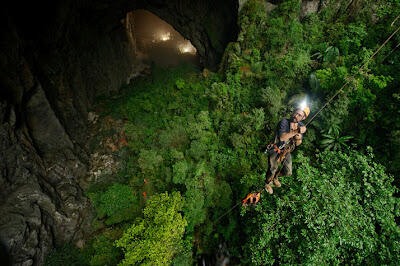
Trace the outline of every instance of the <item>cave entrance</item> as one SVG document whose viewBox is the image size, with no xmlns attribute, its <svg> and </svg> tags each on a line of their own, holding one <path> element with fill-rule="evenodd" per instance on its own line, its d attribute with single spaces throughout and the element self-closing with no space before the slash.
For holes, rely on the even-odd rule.
<svg viewBox="0 0 400 266">
<path fill-rule="evenodd" d="M 127 15 L 127 29 L 130 34 L 135 46 L 136 60 L 138 64 L 150 65 L 152 63 L 160 66 L 169 68 L 184 64 L 191 64 L 197 67 L 200 67 L 200 60 L 195 47 L 169 24 L 152 13 L 146 10 L 139 9 L 129 12 Z"/>
</svg>

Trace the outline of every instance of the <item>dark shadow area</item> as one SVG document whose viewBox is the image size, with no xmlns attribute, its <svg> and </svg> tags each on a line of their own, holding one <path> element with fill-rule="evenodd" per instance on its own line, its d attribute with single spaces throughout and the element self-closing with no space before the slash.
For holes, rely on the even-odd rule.
<svg viewBox="0 0 400 266">
<path fill-rule="evenodd" d="M 86 177 L 92 154 L 87 144 L 90 131 L 89 119 L 97 96 L 104 95 L 108 97 L 113 96 L 134 77 L 144 72 L 150 81 L 155 78 L 150 66 L 151 62 L 162 67 L 174 67 L 182 63 L 216 70 L 227 43 L 237 38 L 237 1 L 160 1 L 156 0 L 120 1 L 47 1 L 34 3 L 29 1 L 7 2 L 0 12 L 2 52 L 0 54 L 1 84 L 0 101 L 0 171 L 1 194 L 0 215 L 0 234 L 3 242 L 0 246 L 0 264 L 43 265 L 46 255 L 56 246 L 61 246 L 66 243 L 82 246 L 92 231 L 90 201 L 81 189 L 86 186 L 81 181 Z M 127 35 L 128 25 L 124 16 L 132 10 L 148 10 L 172 26 L 155 22 L 140 22 L 140 15 L 136 14 L 138 48 L 134 34 Z M 191 93 L 190 85 L 176 80 L 182 77 L 180 73 L 175 75 L 170 88 L 172 92 L 180 92 L 180 87 Z M 179 115 L 181 104 L 171 96 L 168 108 Z M 152 40 L 145 46 L 139 45 L 141 31 Z M 160 93 L 165 92 L 164 81 L 159 81 Z M 201 95 L 189 99 L 195 99 L 191 104 L 198 104 Z M 197 50 L 188 45 L 188 38 Z M 148 62 L 140 65 L 135 60 Z M 73 264 L 69 259 L 64 265 Z M 207 106 L 198 110 L 206 110 Z M 153 83 L 150 88 L 154 91 Z"/>
<path fill-rule="evenodd" d="M 11 265 L 11 260 L 10 256 L 7 251 L 7 250 L 3 244 L 3 243 L 0 242 L 0 259 L 1 265 L 2 265 L 6 266 Z"/>
</svg>

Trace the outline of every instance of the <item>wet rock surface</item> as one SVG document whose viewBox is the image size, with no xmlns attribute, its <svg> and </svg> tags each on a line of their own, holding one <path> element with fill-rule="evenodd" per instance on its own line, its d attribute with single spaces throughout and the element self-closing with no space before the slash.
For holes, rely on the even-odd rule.
<svg viewBox="0 0 400 266">
<path fill-rule="evenodd" d="M 90 229 L 90 205 L 81 188 L 105 174 L 110 174 L 118 168 L 114 155 L 124 144 L 122 132 L 113 133 L 101 143 L 108 152 L 90 152 L 91 125 L 88 122 L 88 114 L 97 95 L 110 95 L 131 79 L 148 71 L 147 65 L 139 65 L 135 68 L 135 49 L 124 22 L 125 14 L 134 9 L 147 9 L 171 24 L 194 43 L 205 65 L 216 66 L 227 42 L 232 40 L 236 30 L 237 2 L 211 1 L 115 1 L 67 1 L 60 2 L 48 1 L 41 2 L 23 1 L 6 3 L 0 11 L 0 43 L 2 47 L 0 54 L 0 242 L 1 259 L 14 265 L 41 265 L 46 255 L 53 248 L 71 242 L 79 246 L 84 245 L 84 239 Z M 118 128 L 118 121 L 112 121 L 110 126 Z"/>
<path fill-rule="evenodd" d="M 79 229 L 84 218 L 83 213 L 84 209 L 88 208 L 88 201 L 83 195 L 81 189 L 74 178 L 86 171 L 76 158 L 67 158 L 54 164 L 41 158 L 32 144 L 32 140 L 21 131 L 16 131 L 7 123 L 0 126 L 0 156 L 6 160 L 0 160 L 0 168 L 2 172 L 0 179 L 2 190 L 0 201 L 0 238 L 8 256 L 14 265 L 40 265 L 48 251 L 55 246 L 80 237 Z"/>
<path fill-rule="evenodd" d="M 89 112 L 89 128 L 88 141 L 86 147 L 90 152 L 88 174 L 79 180 L 80 183 L 83 188 L 88 188 L 91 184 L 102 183 L 104 178 L 117 174 L 119 167 L 120 156 L 119 156 L 121 149 L 128 145 L 124 131 L 124 121 L 120 119 L 115 120 L 110 116 L 98 118 L 100 116 L 93 112 Z"/>
<path fill-rule="evenodd" d="M 88 171 L 89 153 L 85 146 L 87 138 L 87 111 L 96 95 L 117 90 L 126 80 L 130 73 L 133 60 L 130 46 L 123 25 L 118 21 L 120 26 L 107 33 L 98 32 L 97 25 L 88 25 L 79 14 L 74 14 L 71 6 L 67 2 L 57 7 L 59 12 L 48 13 L 43 3 L 34 7 L 28 4 L 29 14 L 13 6 L 1 11 L 1 28 L 0 41 L 2 48 L 0 55 L 0 151 L 0 227 L 1 265 L 42 265 L 45 257 L 52 248 L 71 242 L 81 244 L 90 230 L 91 209 L 89 201 L 84 194 L 78 180 L 85 177 Z"/>
<path fill-rule="evenodd" d="M 321 7 L 322 1 L 320 0 L 303 0 L 301 3 L 301 10 L 300 17 L 303 18 L 311 14 L 318 12 Z"/>
</svg>

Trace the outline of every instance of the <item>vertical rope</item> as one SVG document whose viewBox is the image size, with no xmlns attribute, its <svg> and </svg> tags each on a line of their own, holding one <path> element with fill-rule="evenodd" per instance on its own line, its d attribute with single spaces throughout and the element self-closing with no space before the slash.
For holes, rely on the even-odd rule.
<svg viewBox="0 0 400 266">
<path fill-rule="evenodd" d="M 305 126 L 308 126 L 314 119 L 329 103 L 333 101 L 336 96 L 342 92 L 345 87 L 349 84 L 351 79 L 349 78 L 352 78 L 361 72 L 362 69 L 369 63 L 371 59 L 375 57 L 375 56 L 387 43 L 400 29 L 400 25 L 382 44 L 368 59 L 358 70 L 353 76 L 350 76 L 345 84 L 330 98 L 328 100 L 318 111 L 315 115 L 312 116 Z M 215 223 L 228 214 L 234 209 L 241 203 L 241 201 L 232 207 L 222 215 L 216 219 L 214 223 Z M 400 15 L 395 18 L 396 19 L 391 23 L 392 27 L 395 22 L 400 16 Z M 263 189 L 256 193 L 262 193 Z M 284 161 L 285 163 L 286 157 L 282 163 L 283 165 Z M 278 176 L 280 172 L 279 170 L 278 174 Z"/>
<path fill-rule="evenodd" d="M 352 78 L 360 73 L 361 71 L 370 61 L 387 43 L 400 29 L 400 25 L 385 41 L 368 59 L 358 70 L 353 76 L 350 76 L 350 78 L 348 78 L 348 80 L 332 97 L 320 108 L 316 114 L 312 116 L 308 122 L 306 123 L 306 127 L 307 126 L 313 121 L 315 117 L 319 115 L 319 114 L 326 106 L 332 102 L 335 97 L 340 93 L 344 91 L 342 90 L 350 83 L 351 79 Z M 398 18 L 397 16 L 396 20 Z"/>
</svg>

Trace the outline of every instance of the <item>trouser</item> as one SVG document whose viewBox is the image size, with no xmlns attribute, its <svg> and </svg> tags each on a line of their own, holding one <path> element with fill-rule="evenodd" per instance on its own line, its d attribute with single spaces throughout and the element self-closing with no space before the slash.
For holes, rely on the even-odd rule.
<svg viewBox="0 0 400 266">
<path fill-rule="evenodd" d="M 266 174 L 266 183 L 270 183 L 275 175 L 277 171 L 279 166 L 277 160 L 279 158 L 279 154 L 275 151 L 272 150 L 269 154 L 269 168 Z M 292 160 L 290 152 L 287 152 L 285 159 L 284 157 L 280 163 L 281 165 L 283 162 L 283 167 L 279 175 L 280 176 L 291 176 L 292 174 Z"/>
</svg>

